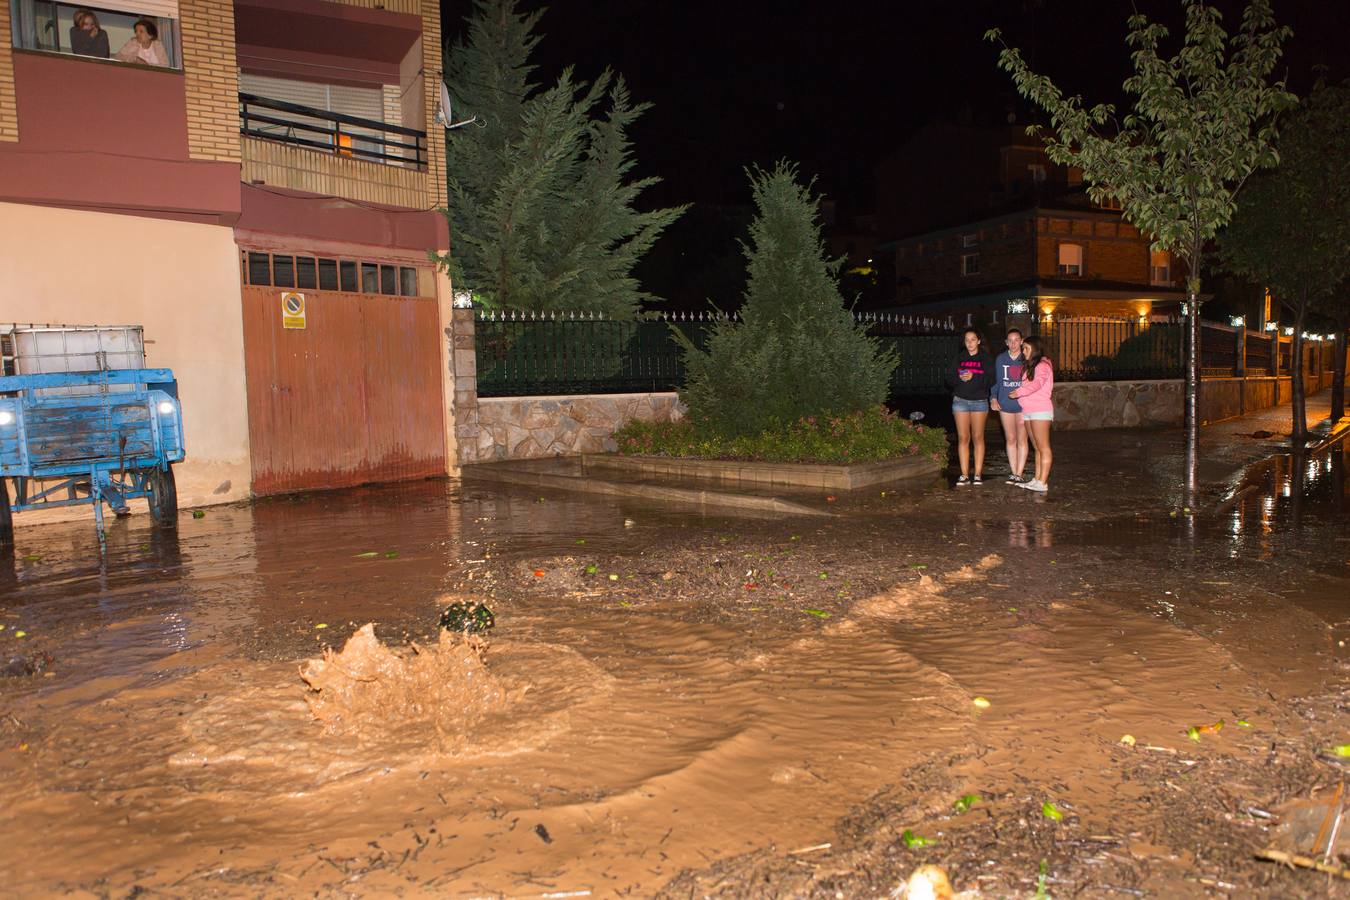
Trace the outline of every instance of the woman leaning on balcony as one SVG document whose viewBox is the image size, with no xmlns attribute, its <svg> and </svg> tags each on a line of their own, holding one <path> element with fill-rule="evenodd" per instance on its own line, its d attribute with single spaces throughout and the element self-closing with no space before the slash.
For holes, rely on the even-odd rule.
<svg viewBox="0 0 1350 900">
<path fill-rule="evenodd" d="M 111 56 L 108 34 L 102 30 L 98 18 L 91 10 L 81 8 L 74 13 L 72 26 L 69 33 L 72 50 L 75 54 L 107 59 Z"/>
<path fill-rule="evenodd" d="M 147 18 L 143 18 L 134 23 L 134 37 L 126 42 L 116 55 L 117 60 L 167 68 L 170 64 L 167 52 L 158 35 L 158 27 L 155 22 Z"/>
</svg>

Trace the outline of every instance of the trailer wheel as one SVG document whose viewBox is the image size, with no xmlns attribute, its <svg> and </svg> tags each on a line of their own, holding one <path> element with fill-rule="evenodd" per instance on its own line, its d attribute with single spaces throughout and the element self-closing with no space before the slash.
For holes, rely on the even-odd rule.
<svg viewBox="0 0 1350 900">
<path fill-rule="evenodd" d="M 155 525 L 164 528 L 175 528 L 177 524 L 178 503 L 174 473 L 171 467 L 157 468 L 147 476 L 149 510 Z"/>
<path fill-rule="evenodd" d="M 13 532 L 12 513 L 8 490 L 5 479 L 0 479 L 0 546 L 8 545 L 13 543 Z"/>
</svg>

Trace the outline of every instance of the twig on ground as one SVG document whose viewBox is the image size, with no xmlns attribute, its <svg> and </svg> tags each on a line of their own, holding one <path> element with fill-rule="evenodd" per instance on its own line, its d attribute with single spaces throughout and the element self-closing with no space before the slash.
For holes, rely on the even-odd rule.
<svg viewBox="0 0 1350 900">
<path fill-rule="evenodd" d="M 1268 848 L 1257 853 L 1256 858 L 1285 864 L 1291 866 L 1311 869 L 1331 875 L 1350 880 L 1350 870 L 1338 865 L 1323 863 L 1308 857 Z"/>
</svg>

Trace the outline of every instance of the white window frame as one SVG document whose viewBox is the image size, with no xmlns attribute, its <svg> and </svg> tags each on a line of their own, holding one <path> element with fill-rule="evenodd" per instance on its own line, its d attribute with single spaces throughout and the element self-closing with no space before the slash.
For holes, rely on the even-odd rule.
<svg viewBox="0 0 1350 900">
<path fill-rule="evenodd" d="M 961 254 L 961 275 L 964 276 L 976 275 L 980 273 L 980 255 L 978 252 Z"/>
<path fill-rule="evenodd" d="M 964 248 L 974 248 L 979 246 L 979 237 L 978 233 L 967 234 L 961 236 L 961 246 Z"/>
<path fill-rule="evenodd" d="M 1171 285 L 1173 281 L 1170 270 L 1171 254 L 1165 251 L 1155 253 L 1150 251 L 1150 285 Z M 1159 265 L 1154 261 L 1155 257 L 1166 259 L 1166 265 Z"/>
<path fill-rule="evenodd" d="M 1061 242 L 1057 248 L 1057 271 L 1059 275 L 1069 277 L 1080 277 L 1084 274 L 1085 264 L 1085 249 L 1083 245 L 1070 242 Z M 1077 263 L 1065 263 L 1065 248 L 1073 248 L 1077 250 Z"/>
</svg>

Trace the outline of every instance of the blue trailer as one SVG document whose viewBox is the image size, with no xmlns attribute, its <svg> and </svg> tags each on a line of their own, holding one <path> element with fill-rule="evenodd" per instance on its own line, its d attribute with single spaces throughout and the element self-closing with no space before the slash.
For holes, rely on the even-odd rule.
<svg viewBox="0 0 1350 900">
<path fill-rule="evenodd" d="M 100 371 L 0 376 L 0 546 L 13 541 L 13 512 L 77 505 L 93 505 L 100 544 L 104 541 L 104 503 L 118 516 L 129 514 L 128 500 L 146 497 L 156 526 L 176 527 L 177 501 L 173 464 L 184 460 L 185 446 L 176 379 L 170 369 L 114 369 Z"/>
</svg>

